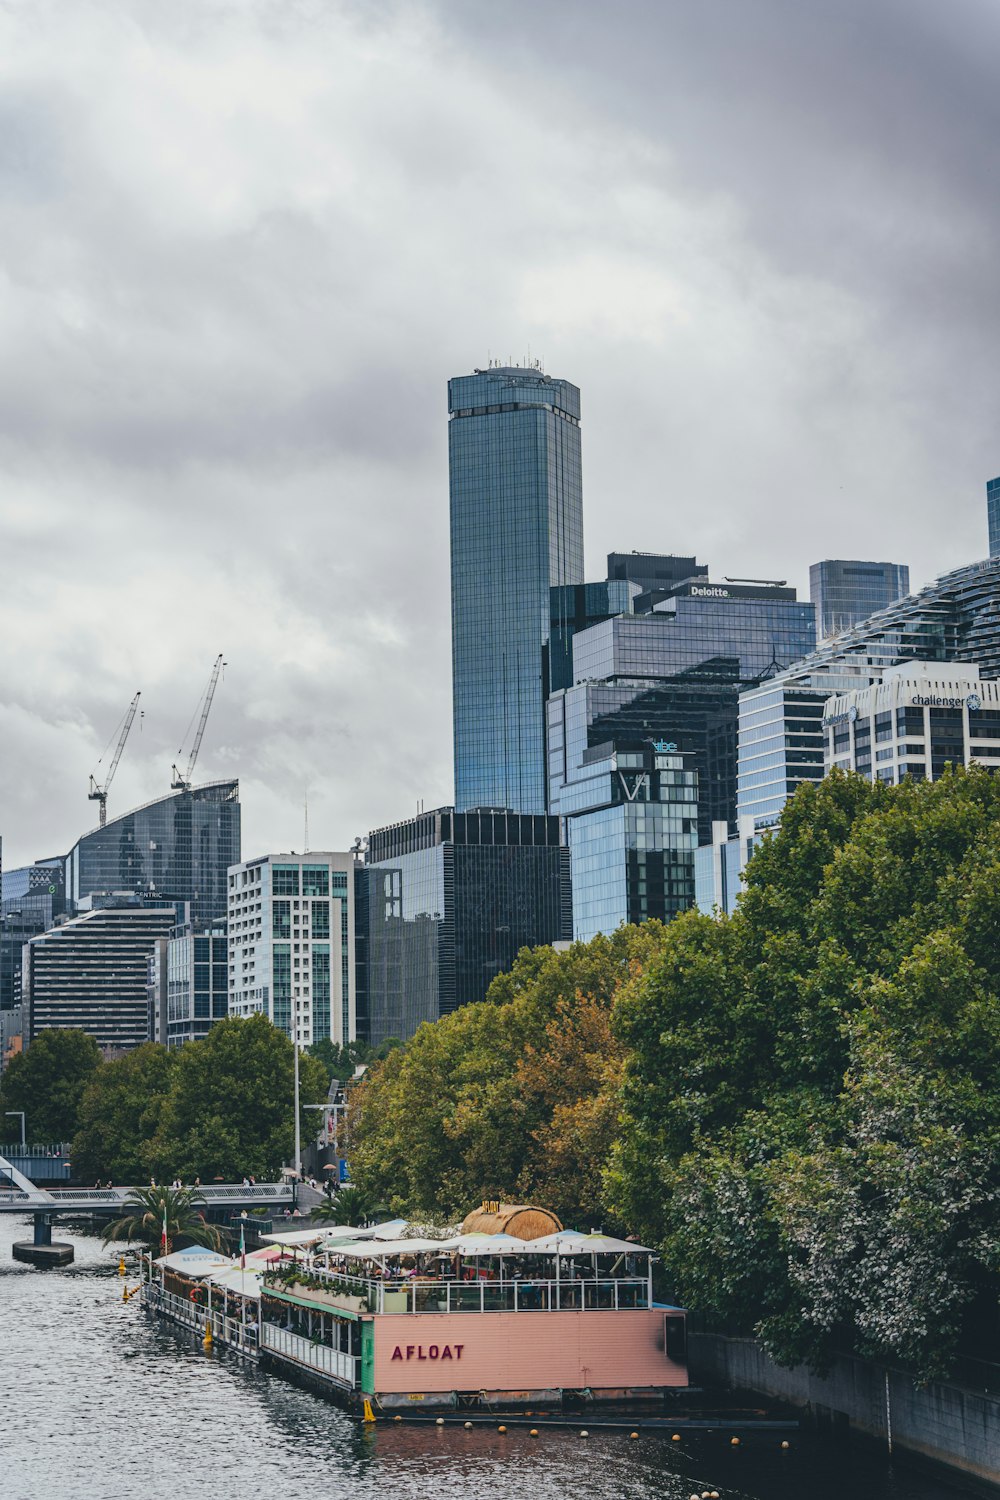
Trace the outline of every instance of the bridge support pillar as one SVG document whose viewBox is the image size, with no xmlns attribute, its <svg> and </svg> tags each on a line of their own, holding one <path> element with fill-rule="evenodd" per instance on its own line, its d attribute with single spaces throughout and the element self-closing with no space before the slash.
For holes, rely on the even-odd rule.
<svg viewBox="0 0 1000 1500">
<path fill-rule="evenodd" d="M 13 1242 L 12 1255 L 15 1260 L 42 1268 L 52 1268 L 71 1264 L 74 1259 L 74 1248 L 72 1244 L 52 1241 L 52 1229 L 51 1214 L 44 1212 L 38 1212 L 33 1215 L 33 1240 Z"/>
</svg>

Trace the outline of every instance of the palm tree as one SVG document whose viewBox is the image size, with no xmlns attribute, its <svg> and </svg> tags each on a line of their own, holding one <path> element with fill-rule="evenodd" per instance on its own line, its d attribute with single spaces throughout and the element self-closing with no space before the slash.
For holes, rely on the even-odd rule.
<svg viewBox="0 0 1000 1500">
<path fill-rule="evenodd" d="M 179 1238 L 220 1251 L 227 1245 L 226 1236 L 219 1228 L 207 1222 L 201 1210 L 204 1200 L 192 1189 L 149 1186 L 131 1189 L 125 1201 L 126 1214 L 106 1228 L 103 1244 L 113 1241 L 141 1241 L 152 1247 L 162 1244 L 165 1223 L 168 1253 L 173 1240 Z"/>
<path fill-rule="evenodd" d="M 329 1223 L 356 1226 L 371 1218 L 376 1211 L 370 1196 L 357 1186 L 350 1184 L 342 1187 L 333 1200 L 327 1199 L 310 1209 L 310 1216 L 316 1223 Z"/>
</svg>

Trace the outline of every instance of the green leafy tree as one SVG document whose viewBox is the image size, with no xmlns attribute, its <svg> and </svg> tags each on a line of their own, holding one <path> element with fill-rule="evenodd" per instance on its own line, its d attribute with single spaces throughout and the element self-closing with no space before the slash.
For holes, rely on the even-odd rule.
<svg viewBox="0 0 1000 1500">
<path fill-rule="evenodd" d="M 165 1224 L 167 1237 L 166 1253 L 182 1244 L 199 1244 L 215 1250 L 225 1250 L 228 1239 L 218 1227 L 207 1222 L 203 1214 L 204 1200 L 193 1190 L 185 1188 L 179 1189 L 150 1185 L 150 1187 L 132 1189 L 125 1202 L 125 1214 L 108 1226 L 104 1234 L 103 1244 L 119 1241 L 139 1242 L 155 1248 L 161 1244 Z"/>
<path fill-rule="evenodd" d="M 159 1133 L 179 1054 L 162 1046 L 149 1043 L 105 1065 L 94 1074 L 84 1091 L 79 1110 L 78 1129 L 72 1145 L 72 1162 L 75 1179 L 84 1182 L 109 1179 L 117 1183 L 140 1183 L 149 1177 L 154 1166 L 150 1144 Z"/>
<path fill-rule="evenodd" d="M 215 1024 L 203 1040 L 179 1048 L 169 1090 L 148 1155 L 154 1173 L 167 1178 L 238 1181 L 245 1175 L 273 1178 L 294 1150 L 293 1085 L 294 1053 L 291 1041 L 265 1017 L 258 1015 L 245 1020 L 230 1017 Z M 328 1088 L 327 1073 L 320 1059 L 300 1053 L 301 1132 L 306 1139 L 315 1126 L 305 1106 L 325 1101 Z"/>
<path fill-rule="evenodd" d="M 670 926 L 660 950 L 618 995 L 612 1026 L 624 1050 L 621 1126 L 606 1175 L 607 1191 L 621 1219 L 661 1249 L 675 1291 L 698 1310 L 756 1332 L 778 1360 L 822 1365 L 836 1348 L 852 1347 L 871 1358 L 901 1360 L 924 1378 L 946 1370 L 984 1286 L 996 1301 L 1000 1246 L 995 1184 L 1000 1178 L 1000 949 L 1000 781 L 975 768 L 928 783 L 891 788 L 834 772 L 820 786 L 801 788 L 748 868 L 746 890 L 732 919 L 687 914 Z"/>
<path fill-rule="evenodd" d="M 81 1099 L 87 1085 L 103 1065 L 99 1046 L 87 1033 L 74 1029 L 52 1029 L 41 1032 L 24 1052 L 15 1055 L 5 1068 L 0 1087 L 0 1111 L 24 1111 L 28 1142 L 69 1141 L 76 1133 Z M 3 1131 L 12 1139 L 16 1138 L 14 1127 L 20 1124 L 0 1114 Z"/>
</svg>

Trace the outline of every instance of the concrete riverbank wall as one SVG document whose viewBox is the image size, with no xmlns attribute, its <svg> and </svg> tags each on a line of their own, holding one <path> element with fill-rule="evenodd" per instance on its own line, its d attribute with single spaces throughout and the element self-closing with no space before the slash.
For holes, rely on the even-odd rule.
<svg viewBox="0 0 1000 1500">
<path fill-rule="evenodd" d="M 893 1445 L 1000 1487 L 1000 1395 L 948 1383 L 917 1386 L 911 1376 L 848 1356 L 837 1356 L 827 1377 L 816 1376 L 805 1367 L 783 1368 L 772 1362 L 755 1341 L 700 1332 L 689 1335 L 689 1361 L 692 1382 L 761 1393 L 805 1409 L 818 1424 L 841 1428 L 852 1427 L 888 1444 L 890 1433 Z"/>
</svg>

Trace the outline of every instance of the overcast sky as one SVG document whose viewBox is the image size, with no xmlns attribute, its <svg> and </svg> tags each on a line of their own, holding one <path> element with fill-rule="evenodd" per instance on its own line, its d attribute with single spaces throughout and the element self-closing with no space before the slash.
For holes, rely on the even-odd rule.
<svg viewBox="0 0 1000 1500">
<path fill-rule="evenodd" d="M 301 845 L 307 789 L 311 847 L 345 847 L 355 835 L 451 797 L 445 381 L 494 357 L 533 358 L 582 387 L 587 574 L 599 579 L 610 548 L 695 552 L 718 575 L 786 577 L 807 593 L 808 563 L 827 555 L 908 561 L 914 586 L 986 553 L 984 480 L 999 471 L 997 269 L 1000 264 L 1000 5 L 984 0 L 444 0 L 394 5 L 374 0 L 0 0 L 0 744 L 5 864 L 63 852 L 95 819 L 86 781 L 136 688 L 144 706 L 108 800 L 111 815 L 161 793 L 217 651 L 227 660 L 195 778 L 240 775 L 245 855 Z"/>
</svg>

